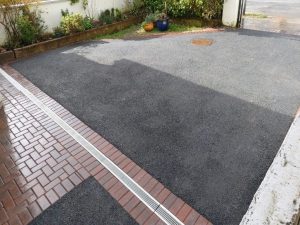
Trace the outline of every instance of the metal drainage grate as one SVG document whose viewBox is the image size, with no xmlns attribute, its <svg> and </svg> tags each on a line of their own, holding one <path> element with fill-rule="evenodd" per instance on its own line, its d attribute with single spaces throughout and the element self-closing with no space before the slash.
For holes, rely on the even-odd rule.
<svg viewBox="0 0 300 225">
<path fill-rule="evenodd" d="M 192 39 L 192 43 L 193 45 L 202 46 L 209 46 L 213 44 L 214 42 L 213 40 L 209 39 L 194 39 L 193 41 Z"/>
</svg>

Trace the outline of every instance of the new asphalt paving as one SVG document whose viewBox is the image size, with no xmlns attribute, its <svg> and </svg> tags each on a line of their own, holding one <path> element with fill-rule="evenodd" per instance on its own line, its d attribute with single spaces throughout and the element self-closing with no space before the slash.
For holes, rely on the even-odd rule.
<svg viewBox="0 0 300 225">
<path fill-rule="evenodd" d="M 300 104 L 300 37 L 250 31 L 238 30 L 234 31 L 214 33 L 193 34 L 134 41 L 135 40 L 94 41 L 56 50 L 14 63 L 13 66 L 35 84 L 95 130 L 114 144 L 125 154 L 136 162 L 175 193 L 215 224 L 233 225 L 239 224 L 264 176 L 277 152 Z M 198 38 L 208 38 L 214 40 L 214 44 L 206 47 L 192 45 L 191 41 Z"/>
<path fill-rule="evenodd" d="M 101 186 L 95 178 L 90 177 L 84 181 L 69 192 L 43 212 L 30 223 L 30 225 L 138 225 L 133 218 L 130 217 L 124 209 L 120 206 L 116 200 L 112 198 L 108 192 Z"/>
</svg>

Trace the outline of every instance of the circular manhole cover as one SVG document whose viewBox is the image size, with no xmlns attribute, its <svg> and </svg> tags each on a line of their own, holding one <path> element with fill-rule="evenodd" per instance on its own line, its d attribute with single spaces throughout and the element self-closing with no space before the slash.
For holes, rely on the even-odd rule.
<svg viewBox="0 0 300 225">
<path fill-rule="evenodd" d="M 213 44 L 213 40 L 209 39 L 194 39 L 193 41 L 192 39 L 192 44 L 200 46 L 209 46 Z"/>
</svg>

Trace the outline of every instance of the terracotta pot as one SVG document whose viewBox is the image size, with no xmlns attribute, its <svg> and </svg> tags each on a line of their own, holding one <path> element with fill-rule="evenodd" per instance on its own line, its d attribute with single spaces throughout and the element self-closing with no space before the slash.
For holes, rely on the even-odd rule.
<svg viewBox="0 0 300 225">
<path fill-rule="evenodd" d="M 149 32 L 153 30 L 154 29 L 154 25 L 152 21 L 151 23 L 148 23 L 143 26 L 145 27 L 143 27 L 146 32 Z"/>
</svg>

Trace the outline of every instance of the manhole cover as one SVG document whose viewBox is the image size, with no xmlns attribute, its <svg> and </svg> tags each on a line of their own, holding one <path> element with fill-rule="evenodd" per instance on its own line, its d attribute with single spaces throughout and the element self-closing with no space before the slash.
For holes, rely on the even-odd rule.
<svg viewBox="0 0 300 225">
<path fill-rule="evenodd" d="M 213 40 L 209 39 L 194 39 L 193 41 L 192 39 L 192 44 L 200 46 L 209 46 L 213 44 Z"/>
</svg>

